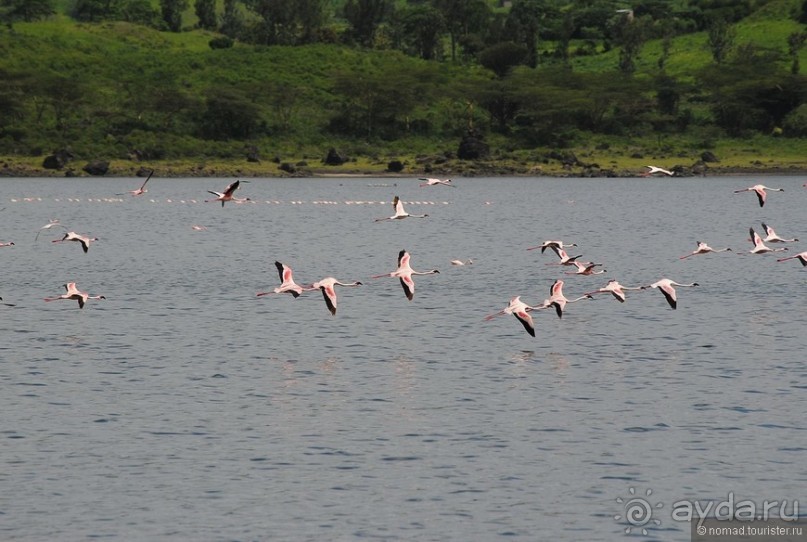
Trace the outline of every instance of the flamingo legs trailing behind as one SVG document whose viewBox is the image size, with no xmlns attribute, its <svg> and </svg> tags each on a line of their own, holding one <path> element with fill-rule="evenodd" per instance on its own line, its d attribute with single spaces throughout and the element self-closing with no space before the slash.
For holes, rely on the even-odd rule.
<svg viewBox="0 0 807 542">
<path fill-rule="evenodd" d="M 410 254 L 405 250 L 400 250 L 398 257 L 398 268 L 392 272 L 373 276 L 372 279 L 387 277 L 399 278 L 403 289 L 408 300 L 413 300 L 415 289 L 415 284 L 412 277 L 415 275 L 420 275 L 439 274 L 439 270 L 435 269 L 430 271 L 422 272 L 414 271 L 410 265 Z"/>
</svg>

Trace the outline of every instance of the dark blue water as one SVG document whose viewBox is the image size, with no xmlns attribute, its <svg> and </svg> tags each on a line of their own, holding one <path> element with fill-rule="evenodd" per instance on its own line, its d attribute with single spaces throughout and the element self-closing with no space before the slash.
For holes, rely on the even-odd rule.
<svg viewBox="0 0 807 542">
<path fill-rule="evenodd" d="M 114 196 L 141 185 L 138 179 L 3 179 L 0 186 L 0 241 L 16 243 L 0 249 L 3 274 L 0 313 L 0 539 L 5 540 L 457 540 L 619 540 L 646 528 L 651 539 L 689 541 L 689 525 L 670 518 L 672 504 L 683 500 L 774 500 L 807 498 L 807 369 L 807 268 L 776 258 L 806 250 L 807 242 L 792 243 L 787 254 L 749 255 L 748 229 L 766 221 L 782 236 L 807 239 L 804 178 L 764 177 L 764 185 L 785 187 L 760 208 L 753 193 L 732 193 L 760 180 L 739 177 L 708 179 L 456 179 L 457 187 L 420 188 L 416 179 L 253 180 L 238 191 L 252 203 L 202 203 L 232 179 L 152 179 L 144 197 Z M 542 302 L 555 278 L 564 278 L 570 299 L 618 278 L 625 285 L 648 284 L 664 277 L 701 286 L 679 289 L 679 309 L 672 311 L 658 290 L 630 292 L 624 305 L 607 295 L 569 305 L 562 320 L 551 311 L 534 311 L 537 337 L 531 338 L 511 315 L 484 321 L 517 294 L 530 304 Z M 279 284 L 274 260 L 290 264 L 300 284 L 331 276 L 364 286 L 339 290 L 338 313 L 331 317 L 320 294 L 254 296 Z M 570 252 L 604 265 L 604 276 L 566 276 L 552 253 L 525 250 L 547 239 L 578 243 Z M 393 271 L 399 250 L 409 250 L 415 270 L 439 269 L 441 274 L 417 277 L 414 301 L 408 301 L 396 279 L 368 277 Z M 52 243 L 64 230 L 39 230 L 51 219 L 98 239 L 85 255 L 76 243 Z M 653 521 L 641 526 L 625 523 L 625 501 L 637 494 L 653 505 Z M 70 281 L 104 301 L 44 303 Z M 425 219 L 373 222 L 394 213 L 390 203 L 396 194 Z M 681 259 L 700 240 L 735 252 Z M 473 265 L 451 266 L 449 260 L 469 258 Z"/>
</svg>

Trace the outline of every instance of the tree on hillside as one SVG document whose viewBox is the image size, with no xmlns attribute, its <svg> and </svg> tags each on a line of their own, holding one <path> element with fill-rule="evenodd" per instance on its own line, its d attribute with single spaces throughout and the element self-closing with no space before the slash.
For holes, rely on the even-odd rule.
<svg viewBox="0 0 807 542">
<path fill-rule="evenodd" d="M 799 53 L 807 40 L 807 32 L 794 32 L 789 35 L 787 39 L 788 47 L 788 51 L 791 58 L 791 74 L 795 75 L 799 74 L 800 70 Z"/>
<path fill-rule="evenodd" d="M 188 0 L 160 0 L 160 4 L 162 17 L 168 28 L 171 32 L 180 32 L 182 28 L 182 12 L 189 7 Z"/>
<path fill-rule="evenodd" d="M 461 37 L 482 28 L 488 18 L 490 11 L 488 4 L 483 0 L 432 0 L 435 8 L 441 12 L 450 41 L 451 60 L 456 62 L 456 49 Z"/>
<path fill-rule="evenodd" d="M 216 11 L 216 0 L 195 0 L 194 8 L 198 21 L 198 26 L 203 29 L 210 30 L 216 30 L 218 26 Z"/>
<path fill-rule="evenodd" d="M 512 42 L 501 42 L 485 49 L 478 54 L 478 61 L 484 67 L 492 71 L 501 79 L 508 75 L 515 66 L 521 64 L 528 54 L 527 48 L 523 45 Z"/>
<path fill-rule="evenodd" d="M 640 53 L 646 39 L 647 29 L 652 20 L 648 17 L 614 17 L 609 25 L 609 28 L 614 44 L 620 47 L 618 66 L 619 71 L 627 76 L 635 72 L 635 63 Z"/>
<path fill-rule="evenodd" d="M 348 0 L 345 5 L 343 11 L 344 16 L 350 25 L 350 34 L 361 46 L 371 48 L 373 45 L 377 28 L 381 24 L 391 11 L 392 5 L 390 0 Z"/>
<path fill-rule="evenodd" d="M 242 14 L 239 10 L 235 0 L 224 0 L 224 7 L 219 30 L 221 33 L 233 39 L 238 38 L 244 33 L 244 22 Z"/>
<path fill-rule="evenodd" d="M 526 64 L 533 68 L 537 67 L 538 61 L 538 43 L 540 27 L 549 7 L 544 0 L 515 0 L 513 4 L 507 19 L 507 26 L 511 33 L 510 39 L 525 46 L 527 50 Z"/>
<path fill-rule="evenodd" d="M 268 45 L 291 45 L 295 43 L 296 31 L 295 24 L 297 13 L 296 5 L 288 0 L 242 0 L 245 6 L 260 18 L 260 23 L 255 30 L 254 40 L 258 43 Z"/>
<path fill-rule="evenodd" d="M 54 0 L 0 0 L 0 19 L 9 26 L 18 21 L 31 22 L 42 19 L 55 14 L 54 5 Z"/>
<path fill-rule="evenodd" d="M 734 46 L 736 37 L 736 31 L 725 19 L 717 18 L 710 23 L 708 29 L 708 38 L 707 43 L 712 55 L 713 59 L 716 64 L 722 64 L 726 59 L 729 53 Z"/>
<path fill-rule="evenodd" d="M 397 12 L 392 25 L 395 29 L 399 48 L 410 54 L 416 55 L 425 60 L 433 60 L 438 58 L 439 54 L 440 37 L 445 28 L 445 24 L 441 13 L 429 5 L 424 4 L 408 7 Z"/>
</svg>

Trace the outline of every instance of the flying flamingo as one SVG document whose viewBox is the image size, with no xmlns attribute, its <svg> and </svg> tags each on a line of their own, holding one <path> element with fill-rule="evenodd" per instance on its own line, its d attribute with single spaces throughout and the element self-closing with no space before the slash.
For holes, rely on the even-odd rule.
<svg viewBox="0 0 807 542">
<path fill-rule="evenodd" d="M 68 228 L 60 223 L 59 219 L 51 219 L 48 224 L 42 226 L 35 236 L 35 241 L 37 240 L 42 230 L 47 230 L 55 227 L 59 227 L 64 228 L 66 231 Z"/>
<path fill-rule="evenodd" d="M 758 184 L 751 187 L 734 191 L 734 193 L 740 193 L 744 192 L 751 191 L 755 192 L 758 198 L 760 208 L 763 207 L 766 201 L 767 195 L 766 190 L 777 191 L 783 192 L 785 190 L 782 188 L 772 188 L 761 184 Z"/>
<path fill-rule="evenodd" d="M 761 237 L 755 232 L 753 228 L 749 228 L 750 236 L 755 247 L 748 252 L 755 254 L 761 254 L 771 252 L 779 252 L 789 250 L 785 247 L 781 248 L 771 248 L 765 245 Z"/>
<path fill-rule="evenodd" d="M 443 185 L 452 187 L 456 187 L 456 185 L 453 185 L 451 179 L 445 179 L 445 180 L 434 178 L 419 178 L 420 181 L 425 181 L 418 186 L 422 187 L 439 185 Z"/>
<path fill-rule="evenodd" d="M 558 265 L 575 266 L 575 261 L 583 255 L 579 255 L 572 257 L 570 257 L 567 252 L 563 249 L 557 249 L 556 252 L 560 258 L 559 262 L 553 264 L 551 263 L 545 265 Z"/>
<path fill-rule="evenodd" d="M 473 260 L 469 258 L 467 260 L 463 261 L 464 260 L 455 259 L 450 261 L 451 264 L 455 266 L 460 266 L 469 265 L 473 264 Z"/>
<path fill-rule="evenodd" d="M 236 200 L 233 195 L 236 189 L 238 189 L 242 181 L 237 180 L 227 186 L 223 192 L 207 191 L 217 197 L 211 200 L 205 200 L 205 202 L 211 202 L 220 201 L 223 208 L 225 202 L 230 201 Z M 250 201 L 249 198 L 236 198 L 241 202 L 246 201 Z M 247 181 L 243 181 L 244 183 L 249 182 Z"/>
<path fill-rule="evenodd" d="M 58 243 L 66 241 L 74 241 L 80 243 L 84 252 L 87 253 L 89 249 L 90 243 L 99 239 L 95 237 L 89 237 L 78 234 L 72 231 L 68 231 L 61 239 L 57 239 L 52 241 L 54 243 Z"/>
<path fill-rule="evenodd" d="M 521 301 L 520 296 L 516 296 L 510 300 L 508 307 L 498 312 L 485 317 L 486 321 L 490 320 L 497 316 L 507 314 L 513 314 L 521 323 L 529 334 L 533 337 L 535 337 L 534 323 L 532 317 L 528 312 L 541 308 L 539 307 L 532 307 Z"/>
<path fill-rule="evenodd" d="M 336 315 L 337 305 L 337 297 L 335 289 L 335 285 L 346 286 L 359 286 L 363 284 L 358 281 L 350 283 L 344 283 L 339 281 L 333 277 L 326 277 L 319 281 L 312 284 L 311 289 L 320 289 L 322 292 L 328 309 L 332 315 Z"/>
<path fill-rule="evenodd" d="M 604 269 L 598 270 L 594 270 L 595 267 L 603 265 L 602 264 L 589 262 L 582 262 L 574 261 L 573 265 L 577 267 L 577 271 L 563 273 L 569 275 L 582 275 L 586 276 L 602 274 L 608 271 Z"/>
<path fill-rule="evenodd" d="M 592 292 L 589 292 L 589 296 L 596 293 L 611 293 L 619 302 L 624 303 L 626 299 L 625 290 L 643 290 L 649 287 L 647 286 L 627 287 L 622 285 L 615 279 L 610 279 L 606 285 Z"/>
<path fill-rule="evenodd" d="M 10 246 L 14 246 L 16 244 L 13 242 L 0 242 L 0 247 Z"/>
<path fill-rule="evenodd" d="M 648 177 L 658 173 L 663 174 L 669 176 L 674 176 L 674 172 L 655 166 L 651 165 L 647 165 L 648 171 L 645 172 L 641 175 L 644 177 Z"/>
<path fill-rule="evenodd" d="M 413 300 L 415 289 L 415 284 L 412 276 L 419 275 L 440 274 L 439 270 L 435 269 L 425 272 L 414 271 L 410 265 L 410 254 L 405 250 L 400 250 L 398 257 L 398 268 L 394 271 L 389 273 L 372 276 L 373 279 L 387 277 L 399 278 L 403 289 L 408 300 Z"/>
<path fill-rule="evenodd" d="M 781 262 L 793 259 L 798 259 L 803 266 L 807 266 L 807 251 L 791 256 L 783 258 L 777 259 L 778 262 Z"/>
<path fill-rule="evenodd" d="M 148 191 L 145 187 L 148 182 L 152 176 L 155 170 L 151 170 L 149 174 L 145 180 L 139 188 L 132 190 L 128 192 L 131 196 L 138 196 L 142 195 Z M 116 195 L 122 195 L 121 193 Z"/>
<path fill-rule="evenodd" d="M 697 245 L 697 249 L 690 253 L 686 255 L 680 257 L 679 259 L 685 259 L 697 255 L 709 253 L 716 253 L 732 251 L 732 248 L 714 249 L 704 242 L 698 240 Z"/>
<path fill-rule="evenodd" d="M 408 217 L 417 218 L 423 218 L 428 217 L 428 214 L 416 215 L 407 213 L 404 209 L 403 204 L 398 196 L 395 196 L 392 203 L 393 207 L 395 211 L 395 215 L 389 217 L 379 218 L 375 219 L 376 222 L 388 220 L 396 220 L 403 219 Z"/>
<path fill-rule="evenodd" d="M 766 237 L 762 240 L 765 242 L 774 243 L 780 243 L 797 242 L 800 240 L 796 238 L 786 239 L 781 237 L 777 235 L 774 229 L 766 224 L 767 223 L 762 223 L 762 226 L 766 233 Z"/>
<path fill-rule="evenodd" d="M 527 248 L 528 251 L 538 249 L 540 248 L 543 254 L 546 248 L 550 248 L 558 254 L 561 249 L 573 247 L 578 245 L 574 243 L 566 244 L 561 241 L 555 240 L 546 240 L 541 245 Z"/>
<path fill-rule="evenodd" d="M 550 297 L 543 302 L 538 308 L 544 309 L 545 308 L 554 307 L 559 318 L 562 318 L 563 312 L 567 304 L 576 302 L 585 299 L 593 299 L 592 294 L 584 294 L 584 295 L 571 300 L 565 297 L 562 290 L 564 284 L 564 280 L 557 279 L 550 288 Z"/>
<path fill-rule="evenodd" d="M 273 289 L 272 291 L 260 292 L 256 294 L 258 297 L 267 295 L 273 293 L 289 293 L 295 298 L 299 296 L 303 291 L 316 289 L 313 286 L 303 287 L 294 282 L 292 269 L 288 266 L 278 261 L 275 261 L 275 265 L 278 271 L 281 282 L 280 286 Z"/>
<path fill-rule="evenodd" d="M 102 295 L 90 296 L 87 292 L 79 291 L 75 282 L 70 282 L 63 285 L 66 291 L 67 292 L 57 297 L 43 298 L 46 302 L 66 299 L 67 300 L 75 300 L 78 302 L 79 308 L 83 308 L 85 304 L 88 300 L 92 300 L 107 299 Z"/>
<path fill-rule="evenodd" d="M 677 309 L 677 298 L 674 286 L 685 287 L 694 287 L 700 285 L 697 283 L 685 284 L 681 284 L 666 278 L 663 278 L 658 281 L 649 285 L 648 287 L 657 288 L 662 292 L 672 309 Z"/>
</svg>

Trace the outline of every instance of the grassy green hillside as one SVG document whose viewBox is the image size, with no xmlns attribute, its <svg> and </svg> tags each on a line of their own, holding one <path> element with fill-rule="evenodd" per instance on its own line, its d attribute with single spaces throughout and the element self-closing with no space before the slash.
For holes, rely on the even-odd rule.
<svg viewBox="0 0 807 542">
<path fill-rule="evenodd" d="M 0 29 L 0 72 L 23 97 L 11 111 L 25 120 L 10 126 L 0 141 L 0 153 L 8 167 L 40 171 L 43 156 L 59 148 L 70 148 L 78 165 L 95 158 L 111 160 L 113 173 L 130 174 L 145 162 L 170 170 L 192 170 L 197 173 L 286 175 L 278 168 L 284 162 L 299 174 L 326 170 L 330 172 L 384 171 L 392 159 L 405 163 L 404 173 L 420 171 L 530 173 L 556 173 L 604 168 L 620 174 L 641 169 L 646 162 L 690 166 L 708 149 L 722 160 L 711 167 L 762 169 L 776 167 L 807 170 L 804 138 L 781 138 L 768 133 L 747 133 L 741 138 L 730 138 L 713 127 L 698 125 L 710 116 L 710 108 L 699 92 L 685 97 L 684 105 L 694 120 L 686 131 L 658 133 L 642 125 L 624 131 L 577 133 L 563 153 L 576 155 L 578 163 L 571 166 L 551 157 L 556 148 L 518 136 L 519 124 L 506 131 L 491 129 L 495 122 L 483 106 L 480 87 L 503 93 L 506 85 L 478 66 L 424 61 L 393 50 L 365 50 L 338 45 L 254 46 L 238 42 L 231 48 L 211 49 L 209 43 L 217 34 L 199 30 L 171 33 L 122 22 L 79 24 L 62 14 L 42 22 L 14 24 L 13 29 Z M 800 5 L 798 0 L 773 0 L 735 25 L 737 46 L 752 43 L 756 49 L 779 51 L 782 73 L 788 69 L 786 36 L 805 29 L 793 17 Z M 665 67 L 666 75 L 689 85 L 713 64 L 705 31 L 672 38 Z M 210 113 L 213 101 L 223 96 L 232 103 L 243 104 L 255 122 L 248 137 L 236 139 L 201 137 L 192 125 Z M 463 132 L 470 121 L 484 132 L 491 151 L 490 158 L 473 163 L 453 158 Z M 623 77 L 617 71 L 618 49 L 571 58 L 572 74 L 612 74 L 615 81 Z M 646 86 L 649 100 L 663 51 L 661 39 L 650 39 L 641 50 L 632 79 Z M 332 128 L 335 116 L 348 122 L 385 117 L 399 131 L 392 135 L 368 130 L 369 137 L 352 137 Z M 332 146 L 352 159 L 342 166 L 322 166 L 321 160 Z M 261 159 L 250 163 L 243 158 L 251 147 Z M 559 70 L 545 57 L 537 70 Z M 802 65 L 807 67 L 807 47 L 798 53 Z M 540 43 L 541 49 L 552 50 L 555 43 Z M 134 152 L 141 153 L 141 162 L 133 160 Z M 192 7 L 185 25 L 192 24 Z"/>
</svg>

